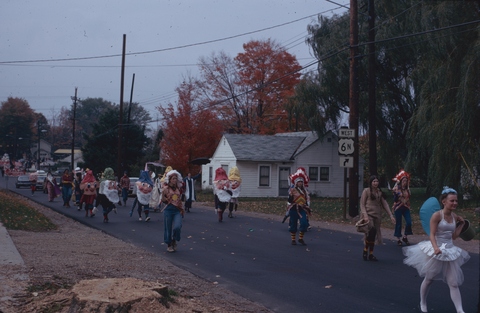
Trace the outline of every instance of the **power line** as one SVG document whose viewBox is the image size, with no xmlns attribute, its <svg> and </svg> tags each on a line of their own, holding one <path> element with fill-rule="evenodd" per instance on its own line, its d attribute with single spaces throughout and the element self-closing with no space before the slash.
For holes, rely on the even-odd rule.
<svg viewBox="0 0 480 313">
<path fill-rule="evenodd" d="M 189 44 L 173 47 L 168 48 L 145 51 L 126 53 L 126 55 L 137 55 L 155 53 L 168 51 L 180 49 L 213 43 L 232 39 L 256 33 L 265 31 L 284 26 L 315 16 L 334 10 L 330 9 L 325 11 L 310 15 L 291 21 L 272 26 L 257 30 L 243 33 L 222 38 L 212 40 Z M 54 62 L 73 61 L 93 59 L 109 58 L 122 56 L 122 54 L 111 54 L 113 55 L 108 55 L 85 57 L 68 58 L 48 59 L 28 60 L 4 61 L 0 61 L 1 65 L 10 64 L 33 63 L 44 62 Z"/>
</svg>

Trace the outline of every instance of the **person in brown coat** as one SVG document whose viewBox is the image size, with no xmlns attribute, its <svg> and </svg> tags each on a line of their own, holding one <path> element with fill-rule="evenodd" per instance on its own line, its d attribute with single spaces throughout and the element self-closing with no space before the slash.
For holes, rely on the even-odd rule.
<svg viewBox="0 0 480 313">
<path fill-rule="evenodd" d="M 361 215 L 360 218 L 369 223 L 369 231 L 365 235 L 364 241 L 363 258 L 364 260 L 377 261 L 379 260 L 373 255 L 375 244 L 383 244 L 381 230 L 382 210 L 388 213 L 393 224 L 396 221 L 390 210 L 388 203 L 385 199 L 385 195 L 379 187 L 379 180 L 377 176 L 372 175 L 369 180 L 369 187 L 363 190 L 360 202 Z"/>
</svg>

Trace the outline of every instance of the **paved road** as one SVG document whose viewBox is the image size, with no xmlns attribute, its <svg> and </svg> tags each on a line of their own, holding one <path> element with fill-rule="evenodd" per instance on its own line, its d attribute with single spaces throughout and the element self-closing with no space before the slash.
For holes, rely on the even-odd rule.
<svg viewBox="0 0 480 313">
<path fill-rule="evenodd" d="M 161 255 L 175 264 L 199 276 L 223 286 L 251 300 L 261 303 L 276 312 L 418 312 L 420 279 L 415 270 L 402 264 L 403 255 L 400 248 L 388 241 L 386 245 L 378 247 L 375 254 L 381 262 L 364 262 L 361 257 L 361 235 L 315 228 L 306 234 L 307 247 L 291 246 L 287 225 L 280 223 L 280 216 L 269 219 L 250 217 L 239 212 L 234 219 L 225 218 L 224 223 L 218 223 L 213 208 L 195 206 L 191 213 L 187 213 L 183 221 L 182 238 L 176 253 L 167 253 L 163 240 L 163 214 L 151 213 L 152 220 L 148 223 L 138 221 L 138 216 L 128 217 L 129 207 L 118 207 L 118 214 L 110 213 L 110 223 L 103 224 L 101 214 L 93 218 L 84 218 L 84 212 L 79 212 L 74 208 L 64 209 L 60 198 L 53 203 L 47 203 L 47 196 L 37 191 L 33 197 L 27 189 L 16 189 L 19 193 L 48 206 L 87 225 L 101 230 L 116 237 Z M 471 260 L 463 266 L 465 281 L 461 289 L 465 312 L 476 312 L 479 295 L 479 255 L 471 253 Z M 454 312 L 447 285 L 438 281 L 433 285 L 428 299 L 430 312 Z"/>
</svg>

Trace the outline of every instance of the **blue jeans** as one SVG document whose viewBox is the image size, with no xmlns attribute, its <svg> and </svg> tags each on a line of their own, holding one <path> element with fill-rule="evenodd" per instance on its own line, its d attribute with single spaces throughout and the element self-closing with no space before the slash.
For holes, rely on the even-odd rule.
<svg viewBox="0 0 480 313">
<path fill-rule="evenodd" d="M 298 221 L 300 221 L 300 226 L 298 230 L 301 232 L 306 232 L 308 227 L 308 223 L 307 216 L 306 212 L 304 210 L 300 210 L 300 212 L 298 212 L 295 208 L 291 208 L 289 212 L 290 216 L 289 225 L 289 232 L 293 233 L 293 232 L 297 233 Z"/>
<path fill-rule="evenodd" d="M 402 216 L 404 217 L 406 225 L 404 235 L 413 235 L 412 229 L 412 225 L 410 209 L 403 207 L 398 208 L 394 211 L 396 222 L 395 227 L 395 231 L 394 236 L 398 238 L 402 237 Z"/>
<path fill-rule="evenodd" d="M 178 242 L 181 238 L 182 218 L 180 211 L 172 204 L 168 204 L 164 211 L 164 243 L 169 244 L 174 240 Z"/>
<path fill-rule="evenodd" d="M 67 188 L 64 184 L 62 187 L 62 196 L 64 203 L 68 203 L 70 201 L 72 194 L 72 186 L 67 186 Z"/>
</svg>

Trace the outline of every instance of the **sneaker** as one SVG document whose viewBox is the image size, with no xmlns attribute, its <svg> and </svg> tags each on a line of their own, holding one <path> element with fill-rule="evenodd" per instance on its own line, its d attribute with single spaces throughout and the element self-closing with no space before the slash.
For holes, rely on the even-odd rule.
<svg viewBox="0 0 480 313">
<path fill-rule="evenodd" d="M 305 246 L 306 244 L 303 239 L 299 239 L 298 241 L 301 245 Z"/>
<path fill-rule="evenodd" d="M 139 217 L 139 221 L 142 221 L 142 219 L 143 218 Z"/>
<path fill-rule="evenodd" d="M 233 216 L 231 212 L 228 214 L 229 219 L 230 218 L 233 218 Z"/>
<path fill-rule="evenodd" d="M 77 210 L 80 211 L 81 210 L 80 206 L 77 206 Z"/>
<path fill-rule="evenodd" d="M 150 217 L 146 217 L 145 220 L 147 223 L 150 219 Z"/>
<path fill-rule="evenodd" d="M 169 252 L 174 252 L 175 251 L 172 245 L 168 245 L 167 250 Z"/>
</svg>

